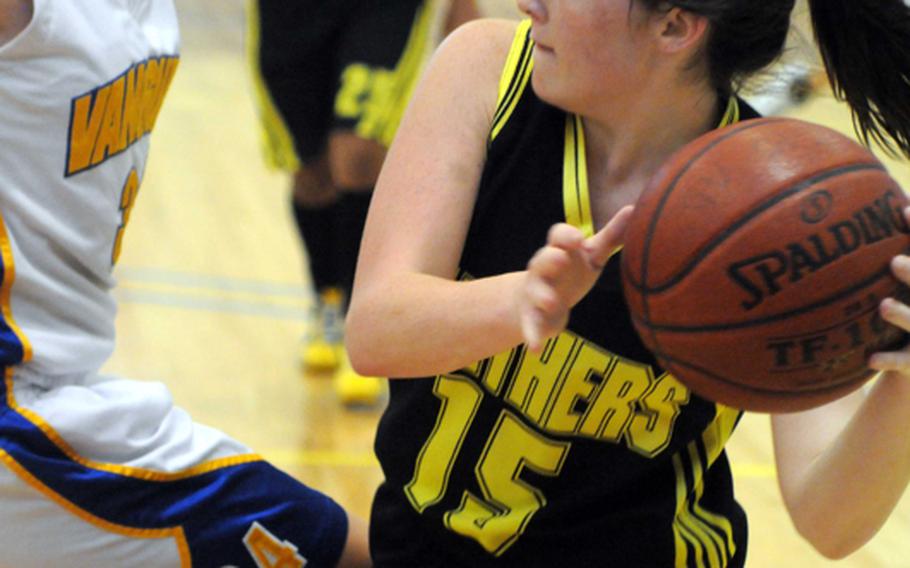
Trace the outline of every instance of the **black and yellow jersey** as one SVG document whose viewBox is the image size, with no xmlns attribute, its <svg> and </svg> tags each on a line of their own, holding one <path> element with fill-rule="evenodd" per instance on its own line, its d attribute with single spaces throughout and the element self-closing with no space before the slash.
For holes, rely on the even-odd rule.
<svg viewBox="0 0 910 568">
<path fill-rule="evenodd" d="M 592 291 L 572 311 L 567 330 L 548 342 L 539 355 L 520 346 L 455 372 L 425 379 L 391 380 L 391 399 L 379 427 L 375 449 L 386 477 L 375 498 L 371 523 L 373 553 L 377 566 L 499 566 L 714 567 L 743 565 L 746 546 L 746 516 L 734 498 L 731 473 L 723 448 L 740 416 L 740 412 L 699 398 L 659 367 L 634 332 L 621 290 L 619 254 L 615 254 Z M 528 23 L 520 25 L 502 77 L 498 108 L 490 133 L 487 159 L 460 265 L 464 278 L 479 278 L 524 269 L 554 223 L 567 221 L 592 232 L 582 119 L 542 102 L 534 93 L 529 80 L 533 66 Z M 757 116 L 741 101 L 731 98 L 720 124 Z"/>
</svg>

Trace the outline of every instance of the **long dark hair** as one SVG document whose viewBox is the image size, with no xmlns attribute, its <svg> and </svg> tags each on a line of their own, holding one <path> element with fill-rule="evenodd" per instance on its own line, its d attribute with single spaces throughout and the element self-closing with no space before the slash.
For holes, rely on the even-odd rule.
<svg viewBox="0 0 910 568">
<path fill-rule="evenodd" d="M 852 109 L 856 129 L 866 143 L 873 139 L 893 154 L 896 149 L 910 158 L 910 7 L 901 0 L 810 0 L 810 7 L 817 41 L 834 93 L 849 104 Z"/>
<path fill-rule="evenodd" d="M 900 153 L 910 159 L 910 7 L 902 0 L 809 0 L 816 40 L 834 93 L 850 105 L 857 133 L 867 145 L 872 139 L 892 154 Z M 673 6 L 707 17 L 712 25 L 706 48 L 710 79 L 717 90 L 732 92 L 747 78 L 775 61 L 782 53 L 790 27 L 790 18 L 796 0 L 637 0 L 651 11 Z"/>
</svg>

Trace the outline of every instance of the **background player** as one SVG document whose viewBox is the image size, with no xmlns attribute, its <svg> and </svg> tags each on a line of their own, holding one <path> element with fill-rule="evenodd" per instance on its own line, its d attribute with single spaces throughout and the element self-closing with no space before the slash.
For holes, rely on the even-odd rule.
<svg viewBox="0 0 910 568">
<path fill-rule="evenodd" d="M 0 387 L 0 563 L 5 566 L 301 566 L 369 566 L 363 523 L 349 518 L 339 505 L 269 465 L 239 442 L 197 423 L 172 403 L 168 390 L 160 383 L 130 381 L 97 374 L 114 346 L 113 266 L 119 257 L 123 235 L 146 168 L 151 130 L 179 61 L 179 40 L 174 6 L 170 0 L 99 3 L 89 0 L 0 0 L 0 245 L 2 264 L 0 350 L 4 374 Z"/>
<path fill-rule="evenodd" d="M 416 92 L 380 176 L 366 228 L 348 324 L 348 348 L 357 369 L 394 378 L 375 444 L 385 477 L 373 503 L 371 545 L 377 565 L 710 566 L 744 566 L 746 552 L 745 514 L 736 502 L 724 447 L 742 413 L 697 397 L 663 371 L 637 339 L 622 298 L 616 250 L 631 207 L 652 174 L 671 153 L 703 132 L 756 114 L 733 94 L 738 81 L 775 61 L 790 29 L 793 0 L 518 0 L 530 23 L 484 21 L 462 27 L 445 42 Z M 884 523 L 910 479 L 910 398 L 910 352 L 875 353 L 869 365 L 886 373 L 869 389 L 813 411 L 772 417 L 778 479 L 788 511 L 799 532 L 824 555 L 841 558 L 864 544 Z M 836 90 L 850 102 L 862 132 L 910 156 L 910 122 L 904 101 L 910 100 L 910 11 L 901 0 L 811 2 L 816 31 Z M 910 307 L 889 298 L 879 306 L 883 319 L 910 330 Z M 892 263 L 897 278 L 910 283 L 910 257 L 899 256 Z"/>
<path fill-rule="evenodd" d="M 445 33 L 478 14 L 473 0 L 400 0 L 388 1 L 362 0 L 304 1 L 258 0 L 252 3 L 250 45 L 257 74 L 257 96 L 262 120 L 267 161 L 271 166 L 292 172 L 292 211 L 308 255 L 309 270 L 315 291 L 314 311 L 301 353 L 306 369 L 335 371 L 336 388 L 343 403 L 372 404 L 378 401 L 384 385 L 376 378 L 358 376 L 349 366 L 343 347 L 343 314 L 350 292 L 361 234 L 376 177 L 405 105 L 436 34 L 438 19 Z"/>
</svg>

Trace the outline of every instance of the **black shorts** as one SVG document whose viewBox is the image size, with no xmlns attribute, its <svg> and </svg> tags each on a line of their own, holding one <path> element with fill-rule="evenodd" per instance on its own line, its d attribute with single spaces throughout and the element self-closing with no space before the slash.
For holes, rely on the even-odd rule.
<svg viewBox="0 0 910 568">
<path fill-rule="evenodd" d="M 429 48 L 432 15 L 427 0 L 256 0 L 250 15 L 250 39 L 256 76 L 261 79 L 257 90 L 260 114 L 265 132 L 267 160 L 272 166 L 294 170 L 300 162 L 308 162 L 324 153 L 329 132 L 336 129 L 349 130 L 363 138 L 389 145 Z"/>
</svg>

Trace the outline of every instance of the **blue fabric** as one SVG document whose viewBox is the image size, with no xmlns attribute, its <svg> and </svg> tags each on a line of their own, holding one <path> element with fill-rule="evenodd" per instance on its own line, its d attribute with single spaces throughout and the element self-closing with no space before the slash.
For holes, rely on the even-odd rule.
<svg viewBox="0 0 910 568">
<path fill-rule="evenodd" d="M 342 508 L 327 496 L 308 487 L 262 460 L 224 467 L 187 478 L 165 481 L 144 480 L 89 468 L 72 460 L 36 426 L 7 404 L 6 381 L 0 381 L 0 447 L 47 487 L 86 512 L 110 522 L 139 529 L 155 529 L 182 526 L 186 535 L 194 566 L 256 566 L 242 539 L 255 520 L 278 539 L 292 543 L 307 561 L 307 567 L 334 566 L 339 559 L 347 534 L 347 517 Z"/>
</svg>

